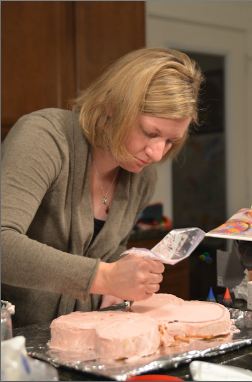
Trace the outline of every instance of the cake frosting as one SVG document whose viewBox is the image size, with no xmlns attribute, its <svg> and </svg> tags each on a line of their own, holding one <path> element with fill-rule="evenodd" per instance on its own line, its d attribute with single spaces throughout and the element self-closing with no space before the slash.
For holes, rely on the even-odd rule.
<svg viewBox="0 0 252 382">
<path fill-rule="evenodd" d="M 112 311 L 75 312 L 55 318 L 50 325 L 51 335 L 50 348 L 82 353 L 85 359 L 120 359 L 138 356 L 145 356 L 155 353 L 163 346 L 171 346 L 176 344 L 180 341 L 189 341 L 193 338 L 211 338 L 230 333 L 232 324 L 228 309 L 218 303 L 199 301 L 186 301 L 173 295 L 160 293 L 152 295 L 149 299 L 134 302 L 131 307 L 131 312 Z"/>
<path fill-rule="evenodd" d="M 187 301 L 170 294 L 164 294 L 161 293 L 153 295 L 149 298 L 145 300 L 134 302 L 131 308 L 132 311 L 152 318 L 158 321 L 161 338 L 161 343 L 166 346 L 171 345 L 176 339 L 196 338 L 211 338 L 230 333 L 232 323 L 228 309 L 222 305 L 214 302 L 196 301 L 198 300 Z"/>
<path fill-rule="evenodd" d="M 50 328 L 51 330 L 51 336 L 50 347 L 53 349 L 58 349 L 76 352 L 85 353 L 86 358 L 117 359 L 126 358 L 136 356 L 145 356 L 156 352 L 160 345 L 160 340 L 159 329 L 157 323 L 153 318 L 136 313 L 117 311 L 109 311 L 99 312 L 95 311 L 93 312 L 75 312 L 61 316 L 52 321 Z"/>
</svg>

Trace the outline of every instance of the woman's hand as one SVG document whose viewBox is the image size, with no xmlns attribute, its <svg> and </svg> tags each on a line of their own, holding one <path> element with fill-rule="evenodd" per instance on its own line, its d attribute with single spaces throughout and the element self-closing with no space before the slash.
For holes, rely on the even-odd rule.
<svg viewBox="0 0 252 382">
<path fill-rule="evenodd" d="M 112 305 L 123 303 L 124 300 L 120 298 L 110 295 L 103 295 L 102 298 L 102 302 L 100 308 L 101 310 L 101 308 L 105 308 Z"/>
<path fill-rule="evenodd" d="M 113 263 L 105 263 L 101 262 L 90 290 L 91 293 L 109 294 L 124 300 L 132 300 L 130 301 L 145 299 L 158 291 L 162 280 L 163 279 L 162 274 L 164 270 L 164 266 L 161 262 L 142 257 L 143 256 L 127 255 Z"/>
</svg>

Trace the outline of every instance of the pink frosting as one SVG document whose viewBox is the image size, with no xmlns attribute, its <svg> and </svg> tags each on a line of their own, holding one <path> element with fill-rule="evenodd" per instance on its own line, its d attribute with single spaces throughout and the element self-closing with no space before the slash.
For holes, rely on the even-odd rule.
<svg viewBox="0 0 252 382">
<path fill-rule="evenodd" d="M 174 344 L 179 340 L 187 340 L 192 337 L 205 338 L 210 338 L 230 333 L 232 323 L 229 312 L 224 306 L 216 303 L 200 301 L 186 301 L 169 294 L 156 294 L 145 300 L 134 302 L 131 308 L 133 312 L 111 311 L 75 312 L 59 317 L 51 322 L 51 340 L 49 345 L 53 349 L 58 349 L 82 353 L 85 359 L 118 359 L 153 354 L 162 346 L 169 346 Z"/>
<path fill-rule="evenodd" d="M 108 358 L 117 359 L 136 356 L 142 356 L 154 353 L 159 348 L 160 342 L 159 329 L 156 321 L 149 317 L 135 313 L 116 311 L 107 311 L 102 312 L 74 312 L 70 314 L 62 316 L 54 320 L 51 324 L 51 338 L 50 347 L 52 348 L 78 352 L 85 352 L 90 358 Z"/>
<path fill-rule="evenodd" d="M 228 309 L 217 303 L 201 301 L 186 301 L 173 295 L 159 293 L 161 294 L 155 294 L 148 299 L 140 301 L 134 303 L 131 308 L 133 312 L 139 313 L 157 320 L 161 335 L 161 342 L 166 345 L 170 345 L 179 337 L 190 337 L 209 338 L 230 333 L 232 323 Z"/>
</svg>

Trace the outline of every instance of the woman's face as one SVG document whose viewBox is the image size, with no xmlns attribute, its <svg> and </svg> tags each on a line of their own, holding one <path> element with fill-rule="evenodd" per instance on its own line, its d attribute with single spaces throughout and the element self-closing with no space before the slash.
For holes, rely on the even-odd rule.
<svg viewBox="0 0 252 382">
<path fill-rule="evenodd" d="M 127 151 L 134 157 L 131 161 L 119 162 L 120 167 L 121 167 L 128 171 L 135 173 L 141 172 L 143 168 L 155 162 L 159 162 L 172 147 L 175 142 L 182 139 L 186 133 L 191 121 L 191 118 L 173 119 L 161 118 L 140 114 L 135 126 L 129 133 L 126 139 L 125 144 Z"/>
</svg>

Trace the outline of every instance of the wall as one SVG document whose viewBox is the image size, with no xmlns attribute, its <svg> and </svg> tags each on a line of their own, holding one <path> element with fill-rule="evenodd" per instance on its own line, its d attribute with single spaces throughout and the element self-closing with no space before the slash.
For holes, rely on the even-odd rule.
<svg viewBox="0 0 252 382">
<path fill-rule="evenodd" d="M 238 208 L 252 205 L 252 173 L 250 167 L 252 160 L 251 144 L 252 140 L 252 21 L 252 2 L 246 1 L 230 1 L 168 0 L 147 0 L 146 5 L 146 22 L 147 46 L 170 44 L 179 49 L 197 47 L 198 51 L 223 54 L 227 57 L 226 73 L 226 115 L 227 155 L 226 159 L 227 167 L 227 215 L 233 214 Z M 172 217 L 172 207 L 171 180 L 169 164 L 161 166 L 159 180 L 153 200 L 163 201 L 165 206 L 165 213 Z"/>
</svg>

